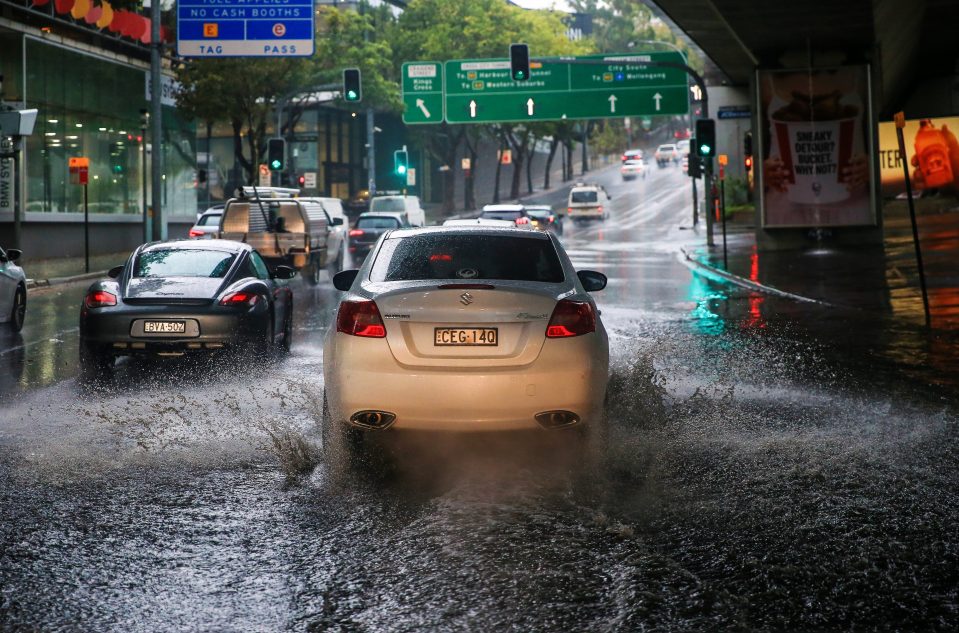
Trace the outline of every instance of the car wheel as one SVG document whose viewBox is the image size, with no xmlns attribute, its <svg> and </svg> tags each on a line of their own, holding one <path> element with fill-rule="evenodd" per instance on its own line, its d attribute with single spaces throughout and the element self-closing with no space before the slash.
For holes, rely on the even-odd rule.
<svg viewBox="0 0 959 633">
<path fill-rule="evenodd" d="M 112 354 L 105 352 L 102 347 L 91 344 L 81 339 L 79 347 L 79 372 L 80 380 L 85 383 L 96 383 L 106 381 L 111 377 L 115 360 Z"/>
<path fill-rule="evenodd" d="M 288 354 L 291 350 L 293 334 L 293 304 L 291 300 L 287 308 L 287 313 L 284 320 L 284 326 L 283 337 L 280 346 L 281 351 Z"/>
<path fill-rule="evenodd" d="M 10 328 L 15 332 L 19 332 L 22 328 L 25 320 L 26 300 L 26 291 L 23 286 L 19 286 L 15 292 L 14 302 L 9 321 Z"/>
</svg>

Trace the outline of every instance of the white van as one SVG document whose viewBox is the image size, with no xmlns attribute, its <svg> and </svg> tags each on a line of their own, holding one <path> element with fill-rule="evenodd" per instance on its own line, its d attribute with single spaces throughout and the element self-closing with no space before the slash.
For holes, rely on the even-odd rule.
<svg viewBox="0 0 959 633">
<path fill-rule="evenodd" d="M 570 189 L 567 208 L 568 217 L 576 221 L 587 219 L 597 219 L 604 220 L 608 217 L 610 197 L 601 185 L 579 183 Z"/>
<path fill-rule="evenodd" d="M 405 213 L 408 225 L 419 227 L 426 225 L 425 212 L 421 207 L 418 196 L 404 195 L 384 195 L 371 198 L 368 213 Z"/>
</svg>

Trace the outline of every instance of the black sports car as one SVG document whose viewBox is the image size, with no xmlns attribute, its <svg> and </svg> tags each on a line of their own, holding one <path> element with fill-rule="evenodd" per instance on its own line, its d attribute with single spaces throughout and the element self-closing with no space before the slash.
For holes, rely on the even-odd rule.
<svg viewBox="0 0 959 633">
<path fill-rule="evenodd" d="M 136 249 L 125 264 L 109 271 L 109 279 L 97 281 L 87 291 L 80 312 L 80 367 L 83 377 L 96 378 L 109 374 L 116 357 L 124 355 L 178 356 L 183 354 L 248 347 L 255 353 L 265 355 L 275 350 L 289 351 L 292 335 L 292 291 L 287 285 L 276 281 L 293 278 L 295 270 L 280 265 L 271 271 L 257 251 L 247 244 L 223 240 L 180 240 L 145 244 Z"/>
</svg>

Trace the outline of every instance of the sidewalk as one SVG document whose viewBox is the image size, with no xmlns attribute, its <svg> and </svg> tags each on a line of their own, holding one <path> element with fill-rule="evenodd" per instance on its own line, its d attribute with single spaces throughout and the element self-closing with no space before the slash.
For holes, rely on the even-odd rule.
<svg viewBox="0 0 959 633">
<path fill-rule="evenodd" d="M 838 308 L 885 315 L 899 321 L 922 326 L 925 320 L 918 272 L 909 220 L 887 210 L 884 230 L 886 243 L 881 247 L 863 247 L 833 246 L 827 238 L 816 247 L 786 251 L 758 251 L 753 226 L 741 224 L 727 224 L 727 266 L 723 265 L 722 224 L 715 225 L 715 247 L 704 246 L 705 226 L 698 230 L 704 240 L 683 248 L 684 255 L 692 263 L 741 286 Z M 920 217 L 919 225 L 933 330 L 959 330 L 959 212 L 952 214 Z"/>
<path fill-rule="evenodd" d="M 19 262 L 27 277 L 27 288 L 34 288 L 61 284 L 86 279 L 93 279 L 105 276 L 107 270 L 126 261 L 129 253 L 119 253 L 95 255 L 90 256 L 90 273 L 86 272 L 85 257 L 68 257 L 49 259 L 32 260 L 28 259 Z"/>
</svg>

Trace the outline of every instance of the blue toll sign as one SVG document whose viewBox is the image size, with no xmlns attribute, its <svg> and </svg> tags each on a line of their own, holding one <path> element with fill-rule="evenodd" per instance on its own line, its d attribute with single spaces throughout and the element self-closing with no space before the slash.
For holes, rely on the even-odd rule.
<svg viewBox="0 0 959 633">
<path fill-rule="evenodd" d="M 314 0 L 179 0 L 177 11 L 177 53 L 183 57 L 291 57 L 310 56 L 314 54 Z"/>
</svg>

